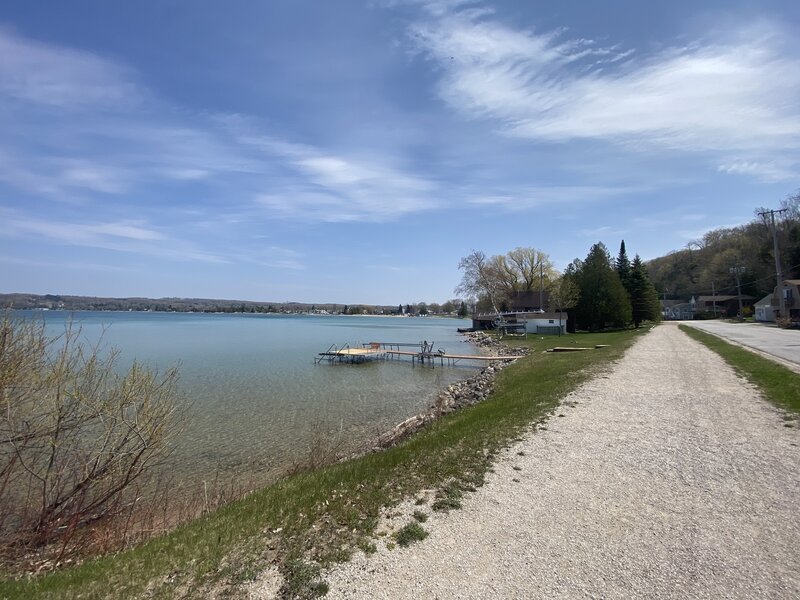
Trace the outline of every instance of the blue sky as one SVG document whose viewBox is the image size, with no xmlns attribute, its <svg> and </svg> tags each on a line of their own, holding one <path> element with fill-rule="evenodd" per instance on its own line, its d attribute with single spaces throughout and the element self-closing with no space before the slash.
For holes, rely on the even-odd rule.
<svg viewBox="0 0 800 600">
<path fill-rule="evenodd" d="M 532 245 L 550 254 L 560 269 L 601 240 L 615 253 L 623 237 L 629 252 L 652 258 L 680 248 L 709 229 L 748 222 L 756 206 L 775 206 L 800 185 L 800 2 L 486 2 L 403 0 L 241 2 L 237 1 L 39 2 L 5 0 L 0 11 L 0 291 L 118 296 L 177 296 L 279 301 L 395 304 L 445 301 L 459 280 L 458 260 L 475 248 L 493 254 Z"/>
</svg>

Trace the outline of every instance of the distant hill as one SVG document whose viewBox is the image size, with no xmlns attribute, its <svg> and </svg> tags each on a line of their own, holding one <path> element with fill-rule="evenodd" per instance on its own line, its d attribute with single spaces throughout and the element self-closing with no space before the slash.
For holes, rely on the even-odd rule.
<svg viewBox="0 0 800 600">
<path fill-rule="evenodd" d="M 691 296 L 708 295 L 712 293 L 733 295 L 737 293 L 735 275 L 729 270 L 733 267 L 744 267 L 744 272 L 741 276 L 742 293 L 760 298 L 772 291 L 775 285 L 775 266 L 773 248 L 773 238 L 768 227 L 760 217 L 748 223 L 737 227 L 719 229 L 708 232 L 699 240 L 693 241 L 684 248 L 647 262 L 648 271 L 651 279 L 662 298 L 688 300 Z M 779 246 L 784 279 L 800 278 L 800 191 L 783 202 L 781 207 L 788 210 L 780 216 L 778 226 Z"/>
<path fill-rule="evenodd" d="M 287 303 L 213 299 L 181 298 L 163 298 L 155 299 L 134 297 L 128 298 L 112 298 L 66 295 L 43 295 L 19 293 L 0 294 L 0 307 L 22 309 L 121 311 L 201 312 L 252 313 L 298 313 L 319 312 L 338 313 L 342 312 L 376 314 L 391 314 L 398 311 L 398 306 L 345 305 L 341 304 L 310 304 L 291 302 Z"/>
</svg>

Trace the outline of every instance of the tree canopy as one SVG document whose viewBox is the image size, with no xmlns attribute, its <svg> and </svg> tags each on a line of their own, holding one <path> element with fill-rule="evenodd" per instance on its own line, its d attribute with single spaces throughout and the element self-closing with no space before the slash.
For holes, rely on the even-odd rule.
<svg viewBox="0 0 800 600">
<path fill-rule="evenodd" d="M 575 312 L 578 327 L 594 331 L 608 326 L 623 327 L 631 321 L 631 302 L 616 270 L 612 268 L 611 258 L 605 245 L 601 243 L 593 245 L 584 261 L 574 261 L 568 270 L 567 276 L 571 278 L 580 290 Z"/>
<path fill-rule="evenodd" d="M 459 261 L 459 268 L 462 272 L 462 280 L 456 289 L 456 293 L 486 301 L 497 312 L 503 304 L 509 304 L 515 292 L 522 292 L 538 290 L 541 283 L 544 290 L 549 290 L 553 282 L 558 278 L 558 274 L 547 254 L 537 249 L 529 247 L 517 247 L 506 254 L 487 257 L 482 251 L 474 251 Z"/>
<path fill-rule="evenodd" d="M 758 215 L 751 222 L 737 227 L 721 228 L 707 232 L 700 239 L 690 242 L 685 248 L 647 262 L 647 267 L 651 280 L 660 293 L 666 292 L 667 297 L 688 300 L 691 296 L 717 294 L 736 295 L 736 281 L 730 267 L 746 267 L 741 279 L 743 293 L 759 298 L 771 292 L 775 285 L 775 263 L 772 235 L 768 224 Z M 785 211 L 775 219 L 784 278 L 800 278 L 800 190 L 780 203 L 780 208 Z"/>
<path fill-rule="evenodd" d="M 647 270 L 637 253 L 631 266 L 627 281 L 627 289 L 631 304 L 633 326 L 638 328 L 643 321 L 658 321 L 661 317 L 661 309 L 657 291 L 648 277 Z"/>
</svg>

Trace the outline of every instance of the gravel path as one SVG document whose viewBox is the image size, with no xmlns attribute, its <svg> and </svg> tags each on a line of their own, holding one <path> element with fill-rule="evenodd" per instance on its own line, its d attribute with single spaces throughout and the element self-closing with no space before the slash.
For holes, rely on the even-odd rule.
<svg viewBox="0 0 800 600">
<path fill-rule="evenodd" d="M 550 419 L 548 429 L 531 435 L 508 450 L 489 475 L 486 485 L 466 498 L 463 509 L 448 514 L 434 513 L 425 525 L 430 537 L 406 549 L 388 550 L 380 540 L 377 555 L 361 555 L 327 573 L 331 598 L 693 598 L 800 598 L 800 436 L 797 429 L 785 427 L 781 412 L 759 399 L 757 391 L 735 375 L 719 357 L 667 323 L 640 339 L 610 372 L 586 384 L 571 395 L 559 411 L 564 417 Z"/>
</svg>

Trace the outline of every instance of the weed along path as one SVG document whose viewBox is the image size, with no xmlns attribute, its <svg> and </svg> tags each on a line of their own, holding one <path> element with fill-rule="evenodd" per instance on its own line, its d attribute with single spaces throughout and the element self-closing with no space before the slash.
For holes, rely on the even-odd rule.
<svg viewBox="0 0 800 600">
<path fill-rule="evenodd" d="M 444 513 L 430 511 L 430 503 L 400 507 L 407 515 L 420 510 L 430 516 L 422 526 L 429 536 L 403 549 L 379 537 L 375 555 L 356 554 L 349 563 L 338 565 L 324 576 L 330 586 L 328 598 L 631 598 L 800 598 L 800 432 L 785 425 L 782 412 L 761 399 L 757 390 L 736 375 L 721 358 L 668 323 L 643 336 L 612 369 L 573 391 L 546 425 L 503 452 L 481 488 L 465 496 L 462 509 Z"/>
</svg>

